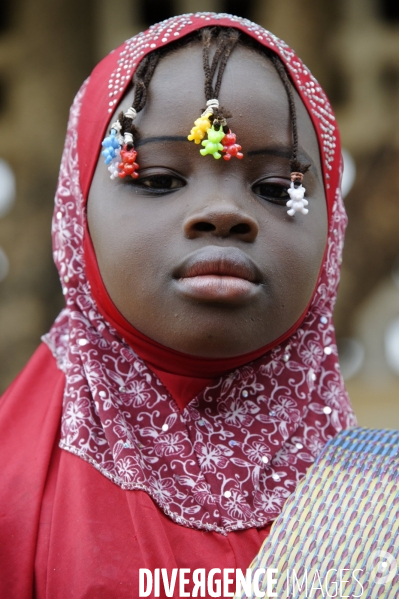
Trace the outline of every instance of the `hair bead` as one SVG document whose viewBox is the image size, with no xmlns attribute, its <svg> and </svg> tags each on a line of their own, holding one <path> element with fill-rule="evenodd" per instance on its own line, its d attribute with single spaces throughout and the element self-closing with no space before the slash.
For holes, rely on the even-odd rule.
<svg viewBox="0 0 399 599">
<path fill-rule="evenodd" d="M 137 156 L 137 152 L 134 148 L 134 139 L 135 129 L 133 122 L 137 115 L 144 107 L 147 99 L 148 87 L 160 57 L 160 51 L 149 53 L 140 63 L 133 78 L 133 82 L 135 91 L 133 105 L 127 109 L 126 113 L 121 112 L 116 122 L 111 125 L 110 133 L 102 142 L 104 149 L 102 153 L 104 157 L 110 173 L 110 177 L 113 181 L 116 177 L 124 178 L 128 175 L 135 179 L 139 176 L 138 172 L 139 166 L 136 160 Z"/>
<path fill-rule="evenodd" d="M 239 159 L 243 159 L 243 154 L 241 151 L 241 145 L 236 143 L 236 136 L 230 129 L 227 134 L 226 133 L 221 142 L 223 147 L 222 151 L 224 155 L 223 156 L 224 160 L 228 161 L 234 156 Z"/>
<path fill-rule="evenodd" d="M 222 29 L 218 35 L 215 52 L 211 65 L 209 61 L 209 54 L 212 38 L 212 32 L 209 28 L 202 31 L 203 51 L 203 65 L 205 76 L 204 88 L 206 100 L 206 108 L 196 121 L 187 139 L 205 147 L 200 150 L 201 155 L 211 155 L 216 159 L 220 159 L 223 151 L 225 160 L 229 160 L 234 156 L 242 158 L 241 147 L 236 143 L 236 138 L 227 125 L 227 116 L 220 107 L 218 98 L 224 71 L 229 57 L 238 40 L 239 32 L 233 29 Z M 217 70 L 217 75 L 215 87 L 213 87 L 213 80 Z"/>
<path fill-rule="evenodd" d="M 222 156 L 223 146 L 220 142 L 225 136 L 223 129 L 219 128 L 219 130 L 216 129 L 214 125 L 208 129 L 207 134 L 208 135 L 207 139 L 202 141 L 201 144 L 205 147 L 200 150 L 200 155 L 204 156 L 208 154 L 212 155 L 216 159 L 220 159 Z"/>
<path fill-rule="evenodd" d="M 294 216 L 296 212 L 300 212 L 305 215 L 310 211 L 305 207 L 308 205 L 308 201 L 304 197 L 306 189 L 302 185 L 303 177 L 303 173 L 299 172 L 291 172 L 291 182 L 290 186 L 287 191 L 291 199 L 287 201 L 286 206 L 290 209 L 286 212 L 291 216 Z"/>
<path fill-rule="evenodd" d="M 118 176 L 122 179 L 129 175 L 135 179 L 139 176 L 138 172 L 139 166 L 136 162 L 137 155 L 137 151 L 132 148 L 130 150 L 126 144 L 120 152 L 120 154 L 122 161 L 118 165 Z"/>
</svg>

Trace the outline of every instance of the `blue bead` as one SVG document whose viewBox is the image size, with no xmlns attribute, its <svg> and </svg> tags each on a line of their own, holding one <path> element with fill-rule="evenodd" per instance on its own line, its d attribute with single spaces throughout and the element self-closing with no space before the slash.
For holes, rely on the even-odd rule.
<svg viewBox="0 0 399 599">
<path fill-rule="evenodd" d="M 110 135 L 104 138 L 102 145 L 104 149 L 101 153 L 105 159 L 105 164 L 109 165 L 112 159 L 116 157 L 116 150 L 120 149 L 120 145 L 118 140 L 116 136 L 116 130 L 112 128 Z"/>
</svg>

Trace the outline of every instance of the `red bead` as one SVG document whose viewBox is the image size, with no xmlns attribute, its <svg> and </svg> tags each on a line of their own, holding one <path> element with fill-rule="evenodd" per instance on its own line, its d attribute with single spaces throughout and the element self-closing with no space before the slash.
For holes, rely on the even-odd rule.
<svg viewBox="0 0 399 599">
<path fill-rule="evenodd" d="M 243 154 L 241 151 L 242 147 L 236 143 L 236 135 L 230 130 L 224 137 L 221 142 L 223 146 L 223 150 L 224 156 L 223 155 L 224 160 L 229 160 L 234 156 L 239 159 L 243 159 Z"/>
<path fill-rule="evenodd" d="M 137 179 L 139 175 L 138 173 L 139 165 L 135 161 L 137 156 L 137 152 L 133 149 L 128 150 L 126 144 L 120 153 L 122 161 L 118 165 L 119 172 L 118 175 L 120 178 L 124 178 L 128 175 L 135 179 Z"/>
</svg>

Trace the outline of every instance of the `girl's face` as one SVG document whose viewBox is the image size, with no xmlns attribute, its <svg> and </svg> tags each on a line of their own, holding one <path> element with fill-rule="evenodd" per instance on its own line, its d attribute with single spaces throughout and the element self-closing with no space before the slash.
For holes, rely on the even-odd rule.
<svg viewBox="0 0 399 599">
<path fill-rule="evenodd" d="M 229 123 L 243 149 L 244 158 L 227 161 L 199 154 L 200 147 L 186 138 L 205 104 L 201 45 L 194 43 L 169 54 L 161 60 L 150 84 L 147 104 L 135 121 L 141 139 L 136 145 L 141 178 L 111 181 L 101 156 L 90 189 L 88 205 L 88 223 L 103 281 L 114 304 L 131 324 L 152 339 L 179 351 L 205 357 L 230 357 L 250 352 L 274 341 L 292 327 L 304 312 L 313 294 L 326 245 L 327 215 L 317 138 L 308 113 L 297 95 L 296 100 L 301 161 L 312 165 L 304 179 L 310 214 L 290 217 L 285 206 L 290 178 L 289 162 L 292 142 L 287 96 L 279 77 L 270 61 L 247 47 L 237 46 L 228 62 L 221 87 L 220 104 L 233 115 Z M 129 96 L 117 109 L 127 110 L 133 100 Z"/>
</svg>

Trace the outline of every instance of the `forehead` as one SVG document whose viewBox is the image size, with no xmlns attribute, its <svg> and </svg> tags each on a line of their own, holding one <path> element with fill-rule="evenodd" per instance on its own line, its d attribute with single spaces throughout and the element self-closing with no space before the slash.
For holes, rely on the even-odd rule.
<svg viewBox="0 0 399 599">
<path fill-rule="evenodd" d="M 280 78 L 270 60 L 265 56 L 248 47 L 239 44 L 233 51 L 228 61 L 223 77 L 219 99 L 221 106 L 233 116 L 227 122 L 247 150 L 255 150 L 267 146 L 285 146 L 288 150 L 292 144 L 292 129 L 290 121 L 287 95 Z M 135 122 L 142 136 L 179 135 L 186 136 L 190 130 L 194 121 L 205 107 L 203 59 L 201 42 L 193 42 L 165 55 L 157 67 L 150 84 L 146 106 L 138 116 Z M 298 94 L 294 91 L 297 114 L 299 143 L 304 152 L 311 158 L 316 170 L 321 177 L 320 155 L 316 134 L 310 117 Z M 130 101 L 124 101 L 122 107 L 127 108 Z"/>
</svg>

